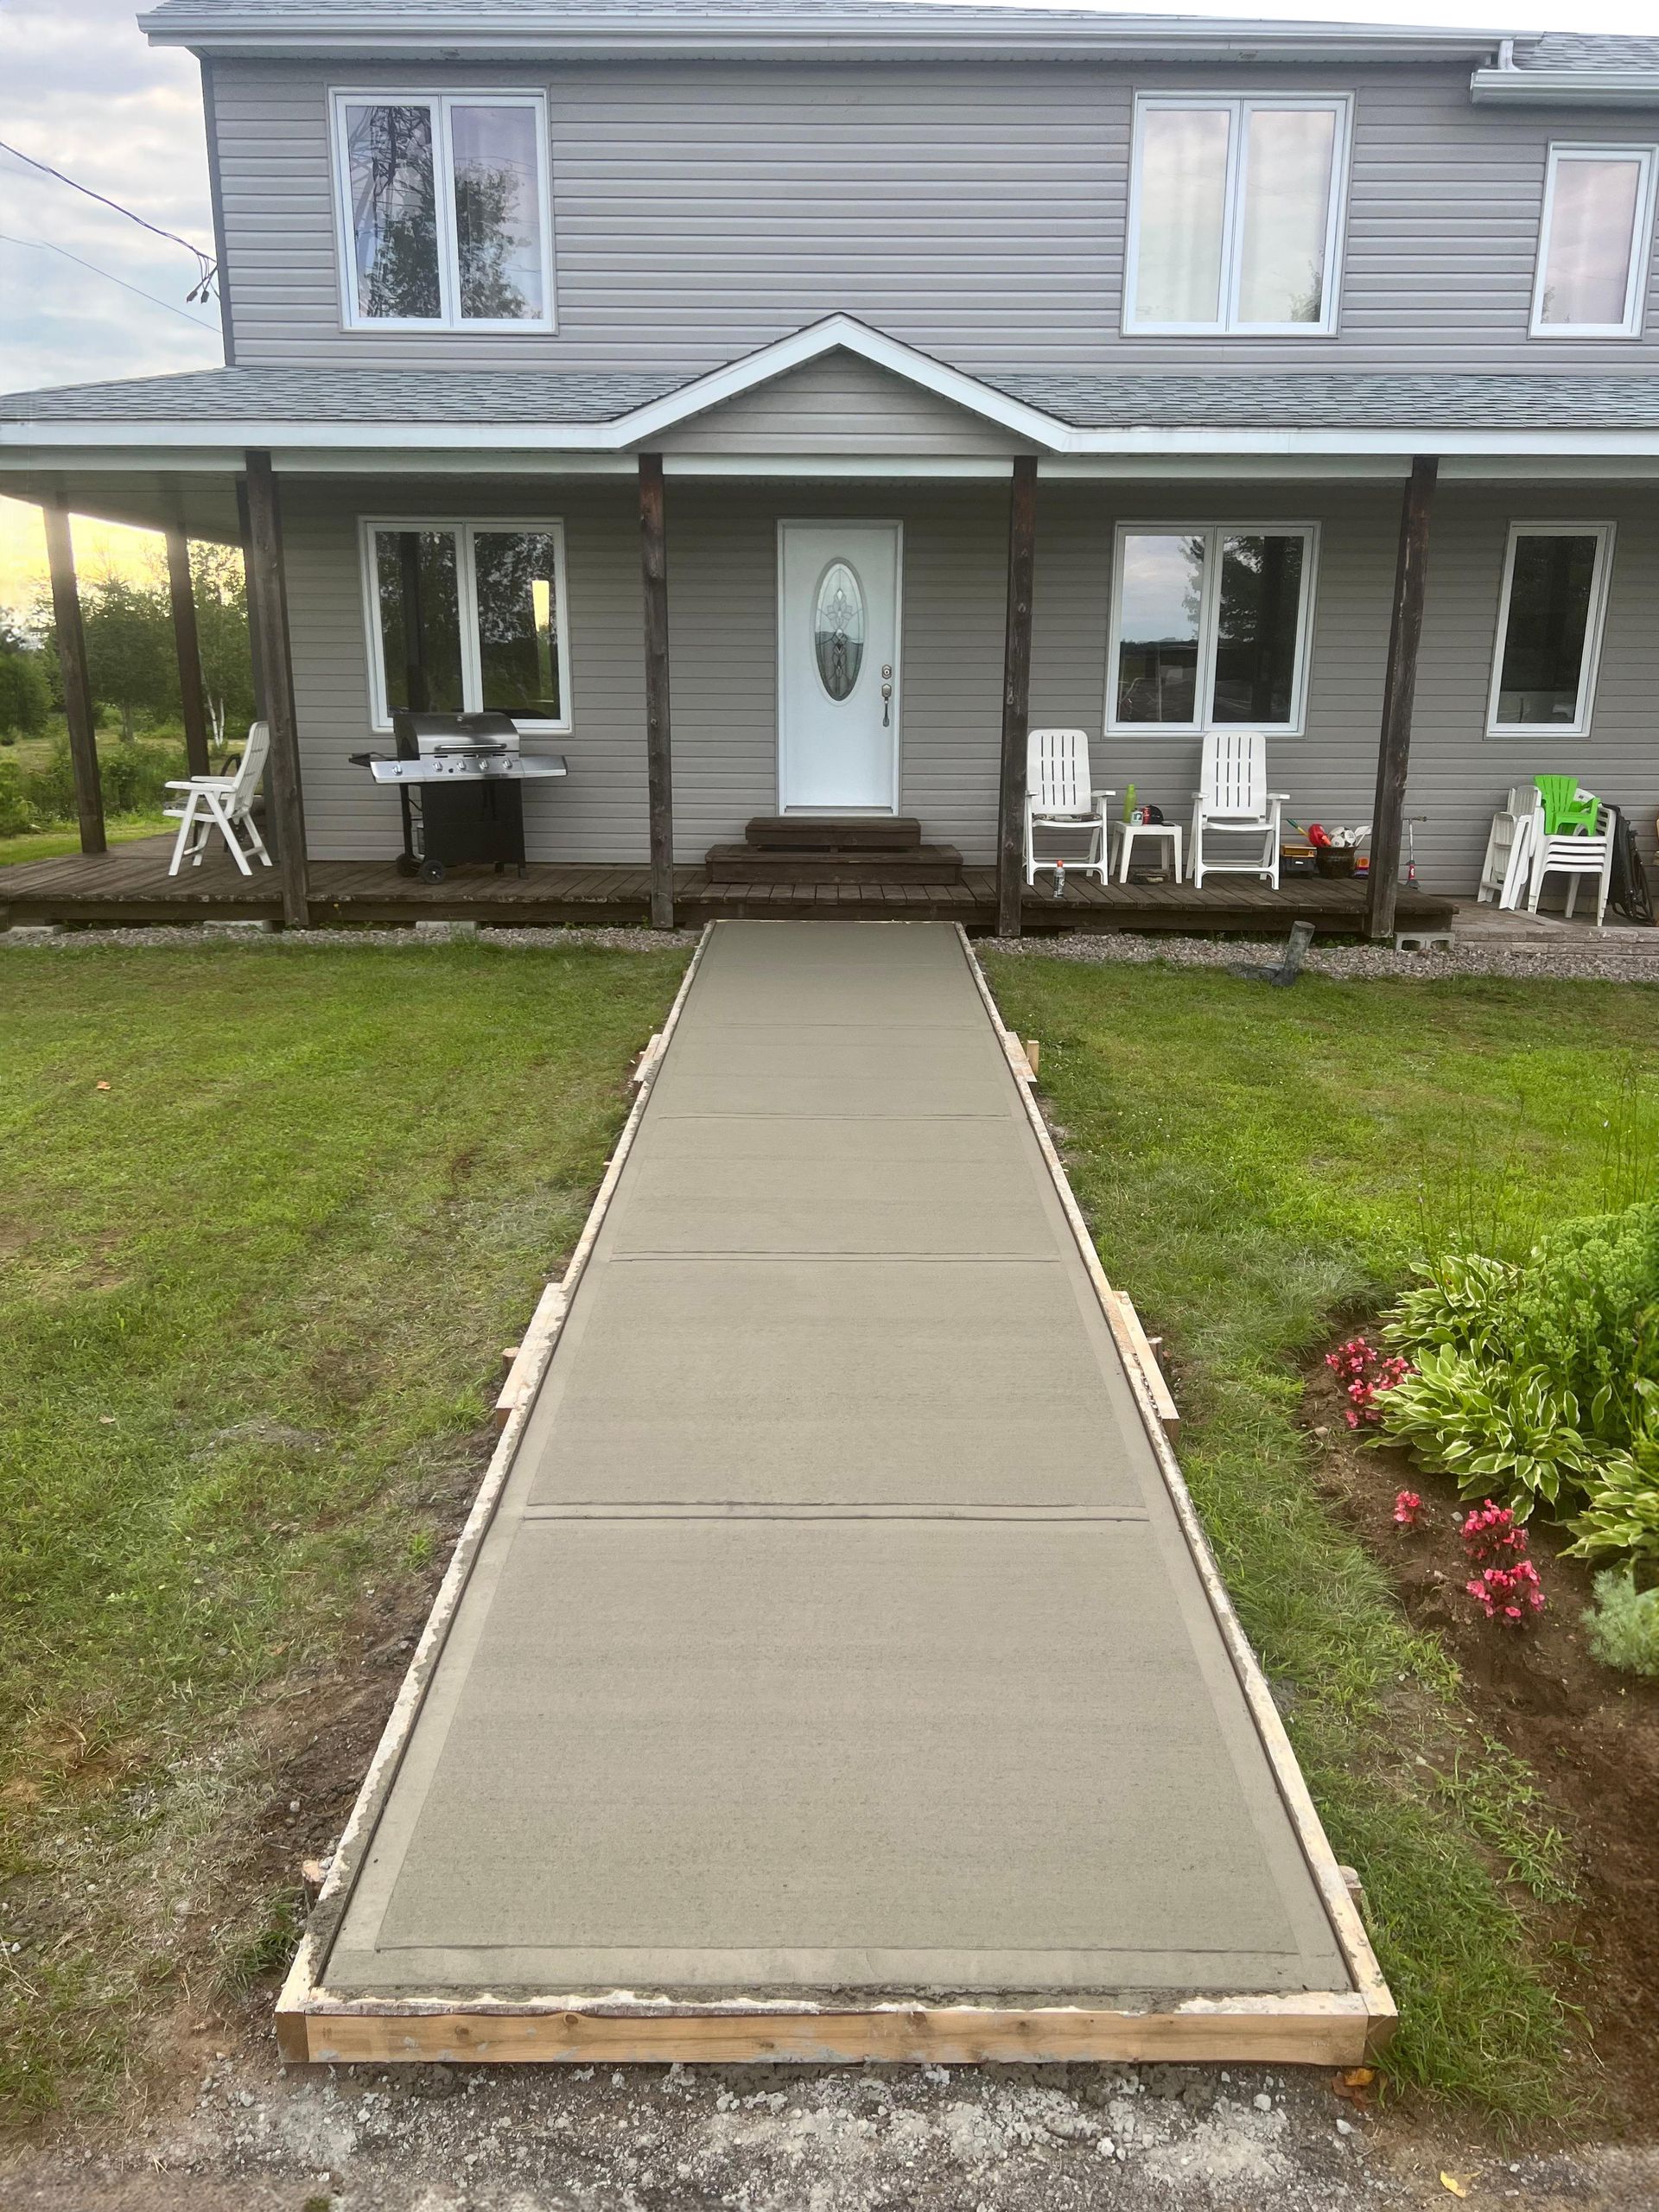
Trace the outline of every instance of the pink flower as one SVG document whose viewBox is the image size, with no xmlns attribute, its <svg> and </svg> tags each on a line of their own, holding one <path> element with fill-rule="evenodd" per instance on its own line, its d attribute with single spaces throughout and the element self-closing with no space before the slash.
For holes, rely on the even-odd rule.
<svg viewBox="0 0 1659 2212">
<path fill-rule="evenodd" d="M 1403 1489 L 1397 1492 L 1393 1516 L 1394 1522 L 1403 1530 L 1414 1529 L 1418 1525 L 1423 1508 L 1423 1500 L 1419 1493 Z"/>
<path fill-rule="evenodd" d="M 1543 1610 L 1546 1602 L 1535 1567 L 1524 1556 L 1508 1567 L 1488 1567 L 1478 1579 L 1465 1583 L 1466 1592 L 1480 1605 L 1487 1618 L 1508 1627 L 1523 1627 L 1529 1617 Z"/>
<path fill-rule="evenodd" d="M 1351 1429 L 1379 1425 L 1382 1415 L 1377 1399 L 1414 1370 L 1403 1357 L 1382 1355 L 1363 1337 L 1356 1337 L 1325 1355 L 1325 1364 L 1341 1381 L 1349 1403 L 1344 1409 L 1344 1418 Z"/>
</svg>

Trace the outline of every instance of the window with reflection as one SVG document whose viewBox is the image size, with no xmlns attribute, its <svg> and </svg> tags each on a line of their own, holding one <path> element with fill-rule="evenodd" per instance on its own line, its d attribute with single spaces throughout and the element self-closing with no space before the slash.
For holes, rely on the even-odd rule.
<svg viewBox="0 0 1659 2212">
<path fill-rule="evenodd" d="M 1128 331 L 1318 333 L 1334 327 L 1341 202 L 1346 162 L 1349 108 L 1343 99 L 1193 98 L 1158 94 L 1137 103 L 1125 321 Z"/>
<path fill-rule="evenodd" d="M 1655 149 L 1554 146 L 1549 150 L 1532 320 L 1534 336 L 1639 336 L 1651 241 L 1655 172 Z"/>
<path fill-rule="evenodd" d="M 551 327 L 551 289 L 548 232 L 545 106 L 539 95 L 416 98 L 339 94 L 334 102 L 342 224 L 342 269 L 348 322 L 481 328 Z"/>
<path fill-rule="evenodd" d="M 567 632 L 563 533 L 558 524 L 385 522 L 365 525 L 365 554 L 371 578 L 375 722 L 385 728 L 393 709 L 506 712 L 528 728 L 564 729 L 569 727 Z"/>
<path fill-rule="evenodd" d="M 1488 733 L 1535 730 L 1579 735 L 1589 728 L 1613 533 L 1611 525 L 1516 525 L 1510 533 L 1505 560 Z"/>
<path fill-rule="evenodd" d="M 1225 722 L 1280 729 L 1300 728 L 1314 536 L 1312 527 L 1249 529 L 1212 525 L 1194 529 L 1126 526 L 1118 532 L 1111 632 L 1110 727 L 1124 730 L 1155 726 L 1195 731 Z"/>
</svg>

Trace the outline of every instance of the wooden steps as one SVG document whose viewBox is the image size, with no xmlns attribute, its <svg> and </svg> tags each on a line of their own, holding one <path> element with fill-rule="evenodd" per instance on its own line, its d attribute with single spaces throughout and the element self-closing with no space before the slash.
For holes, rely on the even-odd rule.
<svg viewBox="0 0 1659 2212">
<path fill-rule="evenodd" d="M 922 844 L 919 822 L 909 817 L 785 817 L 753 818 L 747 826 L 744 843 L 712 847 L 705 858 L 706 879 L 710 885 L 839 885 L 950 886 L 962 881 L 962 856 L 956 848 Z"/>
<path fill-rule="evenodd" d="M 744 840 L 748 846 L 761 850 L 853 850 L 894 852 L 916 849 L 921 844 L 921 824 L 915 818 L 881 817 L 753 817 L 747 825 Z"/>
</svg>

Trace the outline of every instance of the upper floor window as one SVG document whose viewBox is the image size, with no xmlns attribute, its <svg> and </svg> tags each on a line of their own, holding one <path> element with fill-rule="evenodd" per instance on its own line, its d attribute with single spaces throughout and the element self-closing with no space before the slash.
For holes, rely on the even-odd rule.
<svg viewBox="0 0 1659 2212">
<path fill-rule="evenodd" d="M 1319 334 L 1333 329 L 1351 110 L 1344 97 L 1229 98 L 1149 95 L 1137 100 L 1126 274 L 1125 331 L 1133 334 Z"/>
<path fill-rule="evenodd" d="M 540 94 L 380 94 L 340 92 L 333 96 L 343 302 L 347 326 L 517 330 L 553 327 L 544 101 Z"/>
<path fill-rule="evenodd" d="M 1633 337 L 1640 334 L 1652 225 L 1656 150 L 1651 147 L 1552 145 L 1549 153 L 1531 321 L 1533 336 Z"/>
<path fill-rule="evenodd" d="M 1118 528 L 1109 653 L 1108 729 L 1122 733 L 1154 726 L 1190 732 L 1226 724 L 1290 731 L 1302 728 L 1317 531 L 1313 526 L 1125 525 Z"/>
</svg>

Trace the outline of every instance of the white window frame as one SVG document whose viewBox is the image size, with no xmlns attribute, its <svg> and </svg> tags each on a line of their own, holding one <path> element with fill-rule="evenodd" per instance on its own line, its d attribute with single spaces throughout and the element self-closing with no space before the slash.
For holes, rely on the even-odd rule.
<svg viewBox="0 0 1659 2212">
<path fill-rule="evenodd" d="M 540 92 L 480 90 L 450 92 L 410 88 L 337 87 L 329 91 L 335 202 L 335 226 L 342 327 L 350 330 L 455 334 L 545 334 L 556 327 L 547 97 Z M 454 214 L 454 184 L 449 114 L 455 106 L 510 106 L 531 109 L 537 118 L 537 186 L 543 314 L 531 318 L 466 318 L 460 314 L 459 257 Z M 359 311 L 346 111 L 348 105 L 378 105 L 426 107 L 432 118 L 440 308 L 437 318 L 369 316 Z"/>
<path fill-rule="evenodd" d="M 385 642 L 381 618 L 375 539 L 378 533 L 448 532 L 457 538 L 457 591 L 463 712 L 476 712 L 484 707 L 474 550 L 477 535 L 543 532 L 553 537 L 555 554 L 555 635 L 559 658 L 560 696 L 563 711 L 558 721 L 514 715 L 515 723 L 528 735 L 568 735 L 573 728 L 573 692 L 569 651 L 564 527 L 562 520 L 511 516 L 459 518 L 454 516 L 378 516 L 359 519 L 359 554 L 370 662 L 371 722 L 377 734 L 391 732 L 392 710 L 386 696 Z"/>
<path fill-rule="evenodd" d="M 1651 144 L 1601 144 L 1565 141 L 1550 144 L 1539 232 L 1529 328 L 1530 336 L 1545 340 L 1637 339 L 1642 335 L 1652 251 L 1656 149 Z M 1545 322 L 1543 314 L 1556 181 L 1562 162 L 1636 159 L 1642 169 L 1630 235 L 1624 312 L 1619 322 L 1601 324 Z"/>
<path fill-rule="evenodd" d="M 1490 738 L 1541 740 L 1586 736 L 1591 730 L 1617 528 L 1611 521 L 1512 521 L 1506 542 L 1491 677 L 1485 735 Z M 1580 677 L 1577 714 L 1572 722 L 1504 722 L 1498 720 L 1498 704 L 1510 608 L 1516 550 L 1519 539 L 1529 537 L 1593 537 L 1598 540 Z"/>
<path fill-rule="evenodd" d="M 1307 683 L 1310 670 L 1320 531 L 1318 523 L 1278 519 L 1193 523 L 1181 520 L 1146 518 L 1119 523 L 1116 528 L 1109 626 L 1104 727 L 1107 734 L 1148 738 L 1201 736 L 1215 728 L 1258 727 L 1269 734 L 1294 738 L 1305 734 Z M 1222 544 L 1228 538 L 1257 534 L 1301 537 L 1304 548 L 1298 615 L 1298 641 L 1289 718 L 1283 723 L 1219 724 L 1213 719 L 1213 690 L 1217 652 Z M 1128 537 L 1148 535 L 1206 538 L 1205 586 L 1199 610 L 1194 721 L 1184 723 L 1119 720 L 1116 708 L 1121 638 L 1124 550 Z"/>
<path fill-rule="evenodd" d="M 1352 96 L 1344 93 L 1226 94 L 1160 92 L 1136 94 L 1128 207 L 1122 326 L 1125 335 L 1234 336 L 1314 338 L 1334 335 L 1338 328 L 1352 134 Z M 1332 112 L 1335 118 L 1325 256 L 1325 281 L 1321 318 L 1316 322 L 1243 322 L 1237 314 L 1245 176 L 1245 118 L 1255 109 L 1271 111 L 1302 109 Z M 1223 214 L 1222 261 L 1217 321 L 1198 322 L 1141 320 L 1135 314 L 1141 249 L 1141 167 L 1145 137 L 1141 120 L 1148 111 L 1224 110 L 1231 115 Z"/>
</svg>

